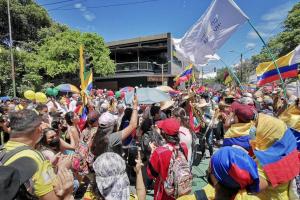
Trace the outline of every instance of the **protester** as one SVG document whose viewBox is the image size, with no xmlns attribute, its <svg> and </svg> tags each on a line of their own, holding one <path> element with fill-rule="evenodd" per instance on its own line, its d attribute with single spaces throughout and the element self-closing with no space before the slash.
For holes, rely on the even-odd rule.
<svg viewBox="0 0 300 200">
<path fill-rule="evenodd" d="M 4 147 L 6 152 L 15 151 L 15 154 L 10 157 L 3 165 L 8 165 L 19 158 L 25 157 L 29 157 L 35 161 L 37 165 L 37 169 L 33 176 L 31 180 L 32 185 L 27 185 L 27 189 L 32 189 L 28 191 L 29 195 L 32 195 L 40 199 L 47 199 L 51 200 L 56 199 L 72 199 L 72 190 L 69 188 L 73 188 L 73 184 L 69 185 L 68 179 L 72 180 L 72 176 L 63 168 L 60 173 L 66 174 L 65 181 L 58 177 L 58 182 L 53 182 L 55 175 L 54 171 L 49 161 L 45 160 L 42 154 L 34 150 L 35 147 L 41 138 L 42 128 L 43 124 L 42 123 L 41 117 L 38 116 L 36 112 L 31 110 L 23 109 L 23 110 L 16 112 L 10 114 L 10 128 L 11 126 L 10 140 L 6 143 Z M 63 180 L 64 185 L 59 184 Z"/>
<path fill-rule="evenodd" d="M 254 139 L 250 142 L 255 154 L 258 165 L 258 170 L 260 174 L 260 181 L 264 187 L 261 187 L 259 197 L 263 199 L 269 198 L 272 199 L 285 200 L 289 199 L 289 184 L 300 172 L 300 164 L 299 153 L 297 150 L 297 142 L 292 131 L 288 128 L 284 122 L 279 119 L 263 114 L 259 114 L 256 121 L 256 131 Z"/>
<path fill-rule="evenodd" d="M 65 114 L 65 120 L 67 124 L 67 131 L 65 137 L 67 142 L 71 144 L 75 149 L 78 147 L 80 136 L 80 131 L 78 127 L 79 119 L 78 115 L 76 113 L 72 112 L 69 112 Z M 73 153 L 71 152 L 69 151 L 69 153 Z"/>
<path fill-rule="evenodd" d="M 136 161 L 136 165 L 135 170 L 137 175 L 136 186 L 136 196 L 130 189 L 129 180 L 126 173 L 126 166 L 125 162 L 122 157 L 115 153 L 107 152 L 98 157 L 93 164 L 93 168 L 95 172 L 95 180 L 93 185 L 85 195 L 84 199 L 89 200 L 96 199 L 115 200 L 113 199 L 128 200 L 146 200 L 146 192 L 141 171 L 142 162 L 140 157 L 140 155 Z"/>
<path fill-rule="evenodd" d="M 76 94 L 70 100 L 65 96 L 50 97 L 47 103 L 38 103 L 34 100 L 16 99 L 0 102 L 0 121 L 1 141 L 5 146 L 0 151 L 0 161 L 3 152 L 12 152 L 13 157 L 4 163 L 8 171 L 16 163 L 20 163 L 19 158 L 30 158 L 23 170 L 32 169 L 29 178 L 33 189 L 28 193 L 41 199 L 72 199 L 74 195 L 78 199 L 146 199 L 146 188 L 151 195 L 154 183 L 154 200 L 172 199 L 189 200 L 203 199 L 266 200 L 299 199 L 300 192 L 299 159 L 300 117 L 299 102 L 289 90 L 288 95 L 289 99 L 285 99 L 284 91 L 276 88 L 272 90 L 267 88 L 256 91 L 242 90 L 236 87 L 228 87 L 222 90 L 214 90 L 205 86 L 194 85 L 173 95 L 166 101 L 140 105 L 135 95 L 132 105 L 126 104 L 123 94 L 117 91 L 91 91 L 88 95 L 86 106 L 83 98 Z M 192 192 L 192 181 L 198 185 L 198 179 L 193 179 L 192 175 L 199 177 L 207 168 L 203 168 L 208 151 L 210 156 L 207 174 L 209 184 Z M 12 196 L 18 193 L 23 194 L 22 184 L 16 184 L 16 188 L 21 188 L 20 192 L 11 192 Z M 23 151 L 13 152 L 20 146 L 27 146 Z M 30 167 L 33 159 L 37 169 Z M 25 183 L 23 179 L 17 183 Z"/>
<path fill-rule="evenodd" d="M 152 153 L 149 164 L 147 170 L 148 174 L 151 178 L 155 179 L 154 194 L 154 199 L 159 200 L 164 199 L 162 200 L 175 199 L 166 193 L 164 186 L 164 181 L 166 181 L 168 177 L 168 171 L 174 148 L 178 148 L 184 155 L 187 163 L 188 149 L 184 143 L 180 143 L 178 135 L 180 127 L 180 123 L 177 119 L 173 118 L 168 118 L 157 123 L 157 128 L 161 130 L 161 134 L 165 139 L 167 144 L 163 146 L 158 147 L 152 146 Z"/>
<path fill-rule="evenodd" d="M 138 101 L 136 97 L 135 98 L 133 104 L 133 110 L 130 121 L 129 125 L 124 129 L 121 131 L 115 132 L 117 127 L 116 119 L 111 113 L 107 112 L 103 113 L 99 119 L 99 127 L 95 135 L 91 148 L 92 153 L 97 157 L 104 153 L 108 151 L 112 151 L 121 155 L 122 153 L 122 141 L 125 141 L 137 127 L 137 120 L 138 116 L 137 115 Z"/>
<path fill-rule="evenodd" d="M 189 127 L 188 122 L 188 118 L 184 109 L 182 108 L 178 108 L 173 111 L 174 115 L 175 118 L 180 121 L 180 125 L 179 133 L 178 135 L 181 143 L 185 143 L 188 149 L 188 161 L 190 166 L 192 166 L 192 147 L 193 139 L 192 134 L 188 128 Z"/>
</svg>

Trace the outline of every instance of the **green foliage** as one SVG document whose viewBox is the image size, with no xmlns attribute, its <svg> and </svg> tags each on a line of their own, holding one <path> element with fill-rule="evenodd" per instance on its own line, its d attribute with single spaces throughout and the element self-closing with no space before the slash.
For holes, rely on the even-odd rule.
<svg viewBox="0 0 300 200">
<path fill-rule="evenodd" d="M 226 70 L 227 72 L 227 68 L 222 68 L 217 70 L 217 74 L 215 78 L 215 82 L 222 84 L 224 84 L 224 75 Z"/>
<path fill-rule="evenodd" d="M 300 2 L 298 2 L 289 12 L 287 17 L 284 22 L 283 31 L 275 36 L 276 37 L 271 38 L 267 45 L 276 58 L 284 55 L 288 53 L 297 47 L 300 43 Z M 256 55 L 251 58 L 252 64 L 257 67 L 257 64 L 261 62 L 270 61 L 271 59 L 269 55 L 268 56 L 267 48 L 265 47 L 261 50 L 260 54 Z"/>
<path fill-rule="evenodd" d="M 102 37 L 94 33 L 82 33 L 75 31 L 64 25 L 52 21 L 45 9 L 37 4 L 34 0 L 10 0 L 12 27 L 12 34 L 14 42 L 13 52 L 15 64 L 17 93 L 22 96 L 23 92 L 29 89 L 36 91 L 43 91 L 50 87 L 49 83 L 55 80 L 61 80 L 68 81 L 69 78 L 79 77 L 79 48 L 82 43 L 84 45 L 86 53 L 93 57 L 94 71 L 98 76 L 106 76 L 115 72 L 115 64 L 109 58 L 110 51 L 105 45 Z M 0 95 L 12 95 L 12 87 L 10 53 L 7 43 L 8 35 L 7 0 L 0 0 L 0 91 Z"/>
<path fill-rule="evenodd" d="M 42 7 L 38 5 L 35 1 L 31 0 L 10 0 L 10 9 L 11 15 L 12 33 L 13 39 L 17 41 L 28 41 L 37 39 L 37 34 L 39 29 L 45 27 L 49 27 L 51 24 L 51 20 L 46 10 Z M 8 38 L 8 29 L 7 0 L 0 0 L 0 41 L 3 41 Z"/>
<path fill-rule="evenodd" d="M 14 50 L 13 52 L 14 58 L 14 62 L 16 77 L 16 84 L 18 93 L 21 94 L 26 90 L 28 89 L 32 89 L 33 90 L 38 89 L 38 87 L 42 82 L 42 76 L 39 75 L 37 70 L 29 67 L 25 65 L 26 60 L 30 59 L 30 53 L 27 52 L 22 50 L 18 51 Z M 12 75 L 10 57 L 10 52 L 9 50 L 2 47 L 1 49 L 0 56 L 0 84 L 1 86 L 0 91 L 1 95 L 12 95 L 11 84 L 12 86 L 12 82 L 11 73 Z"/>
<path fill-rule="evenodd" d="M 93 57 L 94 70 L 96 74 L 105 75 L 111 74 L 115 72 L 115 67 L 114 63 L 110 60 L 109 56 L 110 50 L 105 46 L 104 41 L 101 37 L 96 34 L 92 33 L 80 33 L 79 31 L 68 30 L 55 34 L 54 36 L 46 37 L 41 45 L 37 47 L 36 52 L 32 56 L 34 59 L 27 61 L 27 66 L 38 69 L 44 69 L 48 77 L 54 78 L 58 78 L 65 75 L 70 74 L 78 75 L 79 71 L 79 50 L 80 44 L 83 44 L 85 48 L 84 51 Z"/>
</svg>

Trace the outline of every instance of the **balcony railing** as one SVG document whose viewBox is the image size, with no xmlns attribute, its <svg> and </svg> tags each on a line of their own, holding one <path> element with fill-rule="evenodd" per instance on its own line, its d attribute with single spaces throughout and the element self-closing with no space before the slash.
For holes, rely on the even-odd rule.
<svg viewBox="0 0 300 200">
<path fill-rule="evenodd" d="M 149 72 L 160 73 L 161 71 L 161 67 L 160 65 L 149 62 L 144 62 L 145 61 L 141 62 L 133 62 L 117 63 L 116 66 L 116 72 L 118 73 L 127 72 L 131 72 L 135 71 L 136 72 L 140 71 Z M 165 65 L 164 68 L 164 72 L 168 72 L 168 66 Z"/>
</svg>

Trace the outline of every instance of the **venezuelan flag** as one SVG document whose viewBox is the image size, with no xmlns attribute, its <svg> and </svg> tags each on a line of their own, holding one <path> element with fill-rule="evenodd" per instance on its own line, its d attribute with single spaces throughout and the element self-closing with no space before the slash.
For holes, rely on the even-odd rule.
<svg viewBox="0 0 300 200">
<path fill-rule="evenodd" d="M 300 110 L 297 105 L 291 105 L 279 116 L 279 120 L 280 119 L 286 123 L 288 127 L 290 127 L 297 141 L 297 148 L 299 152 L 300 150 Z"/>
<path fill-rule="evenodd" d="M 300 161 L 298 155 L 299 153 L 297 149 L 296 139 L 291 129 L 287 129 L 282 138 L 277 141 L 270 147 L 263 151 L 258 150 L 254 150 L 254 153 L 260 164 L 262 165 L 263 169 L 267 176 L 272 186 L 275 187 L 283 183 L 287 183 L 299 174 L 300 170 Z"/>
<path fill-rule="evenodd" d="M 238 123 L 236 124 L 232 124 L 231 126 L 224 135 L 223 146 L 231 146 L 236 145 L 242 147 L 248 151 L 251 151 L 250 140 L 251 138 L 249 134 L 251 129 L 252 123 Z"/>
<path fill-rule="evenodd" d="M 298 65 L 300 61 L 299 59 L 300 53 L 300 44 L 296 49 L 285 55 L 279 58 L 275 61 L 277 65 L 280 72 L 282 78 L 286 78 L 297 77 L 298 75 Z M 272 82 L 280 79 L 277 69 L 273 62 L 263 62 L 258 65 L 256 69 L 257 81 L 257 85 L 260 86 L 264 85 L 264 84 Z"/>
<path fill-rule="evenodd" d="M 183 82 L 186 82 L 187 81 L 192 77 L 193 73 L 193 65 L 191 64 L 187 66 L 183 72 L 174 78 L 176 84 L 174 85 L 177 85 Z"/>
</svg>

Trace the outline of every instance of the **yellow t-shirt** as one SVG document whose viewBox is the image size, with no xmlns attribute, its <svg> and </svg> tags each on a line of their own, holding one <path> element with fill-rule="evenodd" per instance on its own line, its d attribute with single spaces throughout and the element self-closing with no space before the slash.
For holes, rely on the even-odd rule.
<svg viewBox="0 0 300 200">
<path fill-rule="evenodd" d="M 254 195 L 252 195 L 248 194 L 246 190 L 240 190 L 236 196 L 235 196 L 234 200 L 261 200 L 260 198 Z M 208 200 L 214 200 L 215 198 L 215 189 L 209 184 L 202 188 L 204 191 Z M 197 200 L 195 195 L 194 194 L 192 195 L 186 195 L 179 198 L 176 200 Z"/>
<path fill-rule="evenodd" d="M 52 166 L 49 161 L 44 158 L 42 154 L 36 151 L 28 149 L 29 150 L 24 150 L 20 152 L 19 152 L 10 158 L 4 165 L 7 165 L 11 163 L 19 158 L 24 157 L 28 157 L 33 159 L 37 164 L 38 169 L 36 173 L 34 174 L 32 178 L 33 184 L 33 190 L 34 194 L 38 197 L 45 195 L 50 192 L 53 191 L 53 187 L 52 182 L 55 176 Z M 8 151 L 12 150 L 20 146 L 24 146 L 25 144 L 17 142 L 12 141 L 8 141 L 5 145 L 5 149 Z"/>
<path fill-rule="evenodd" d="M 274 188 L 271 186 L 270 186 L 265 190 L 264 190 L 257 194 L 258 197 L 263 200 L 270 200 L 268 199 L 277 200 L 289 200 L 289 193 L 288 195 L 289 187 L 289 183 L 284 183 Z M 259 176 L 265 179 L 265 180 L 269 180 L 268 179 L 262 168 L 262 167 L 259 163 L 258 165 L 258 170 Z"/>
</svg>

